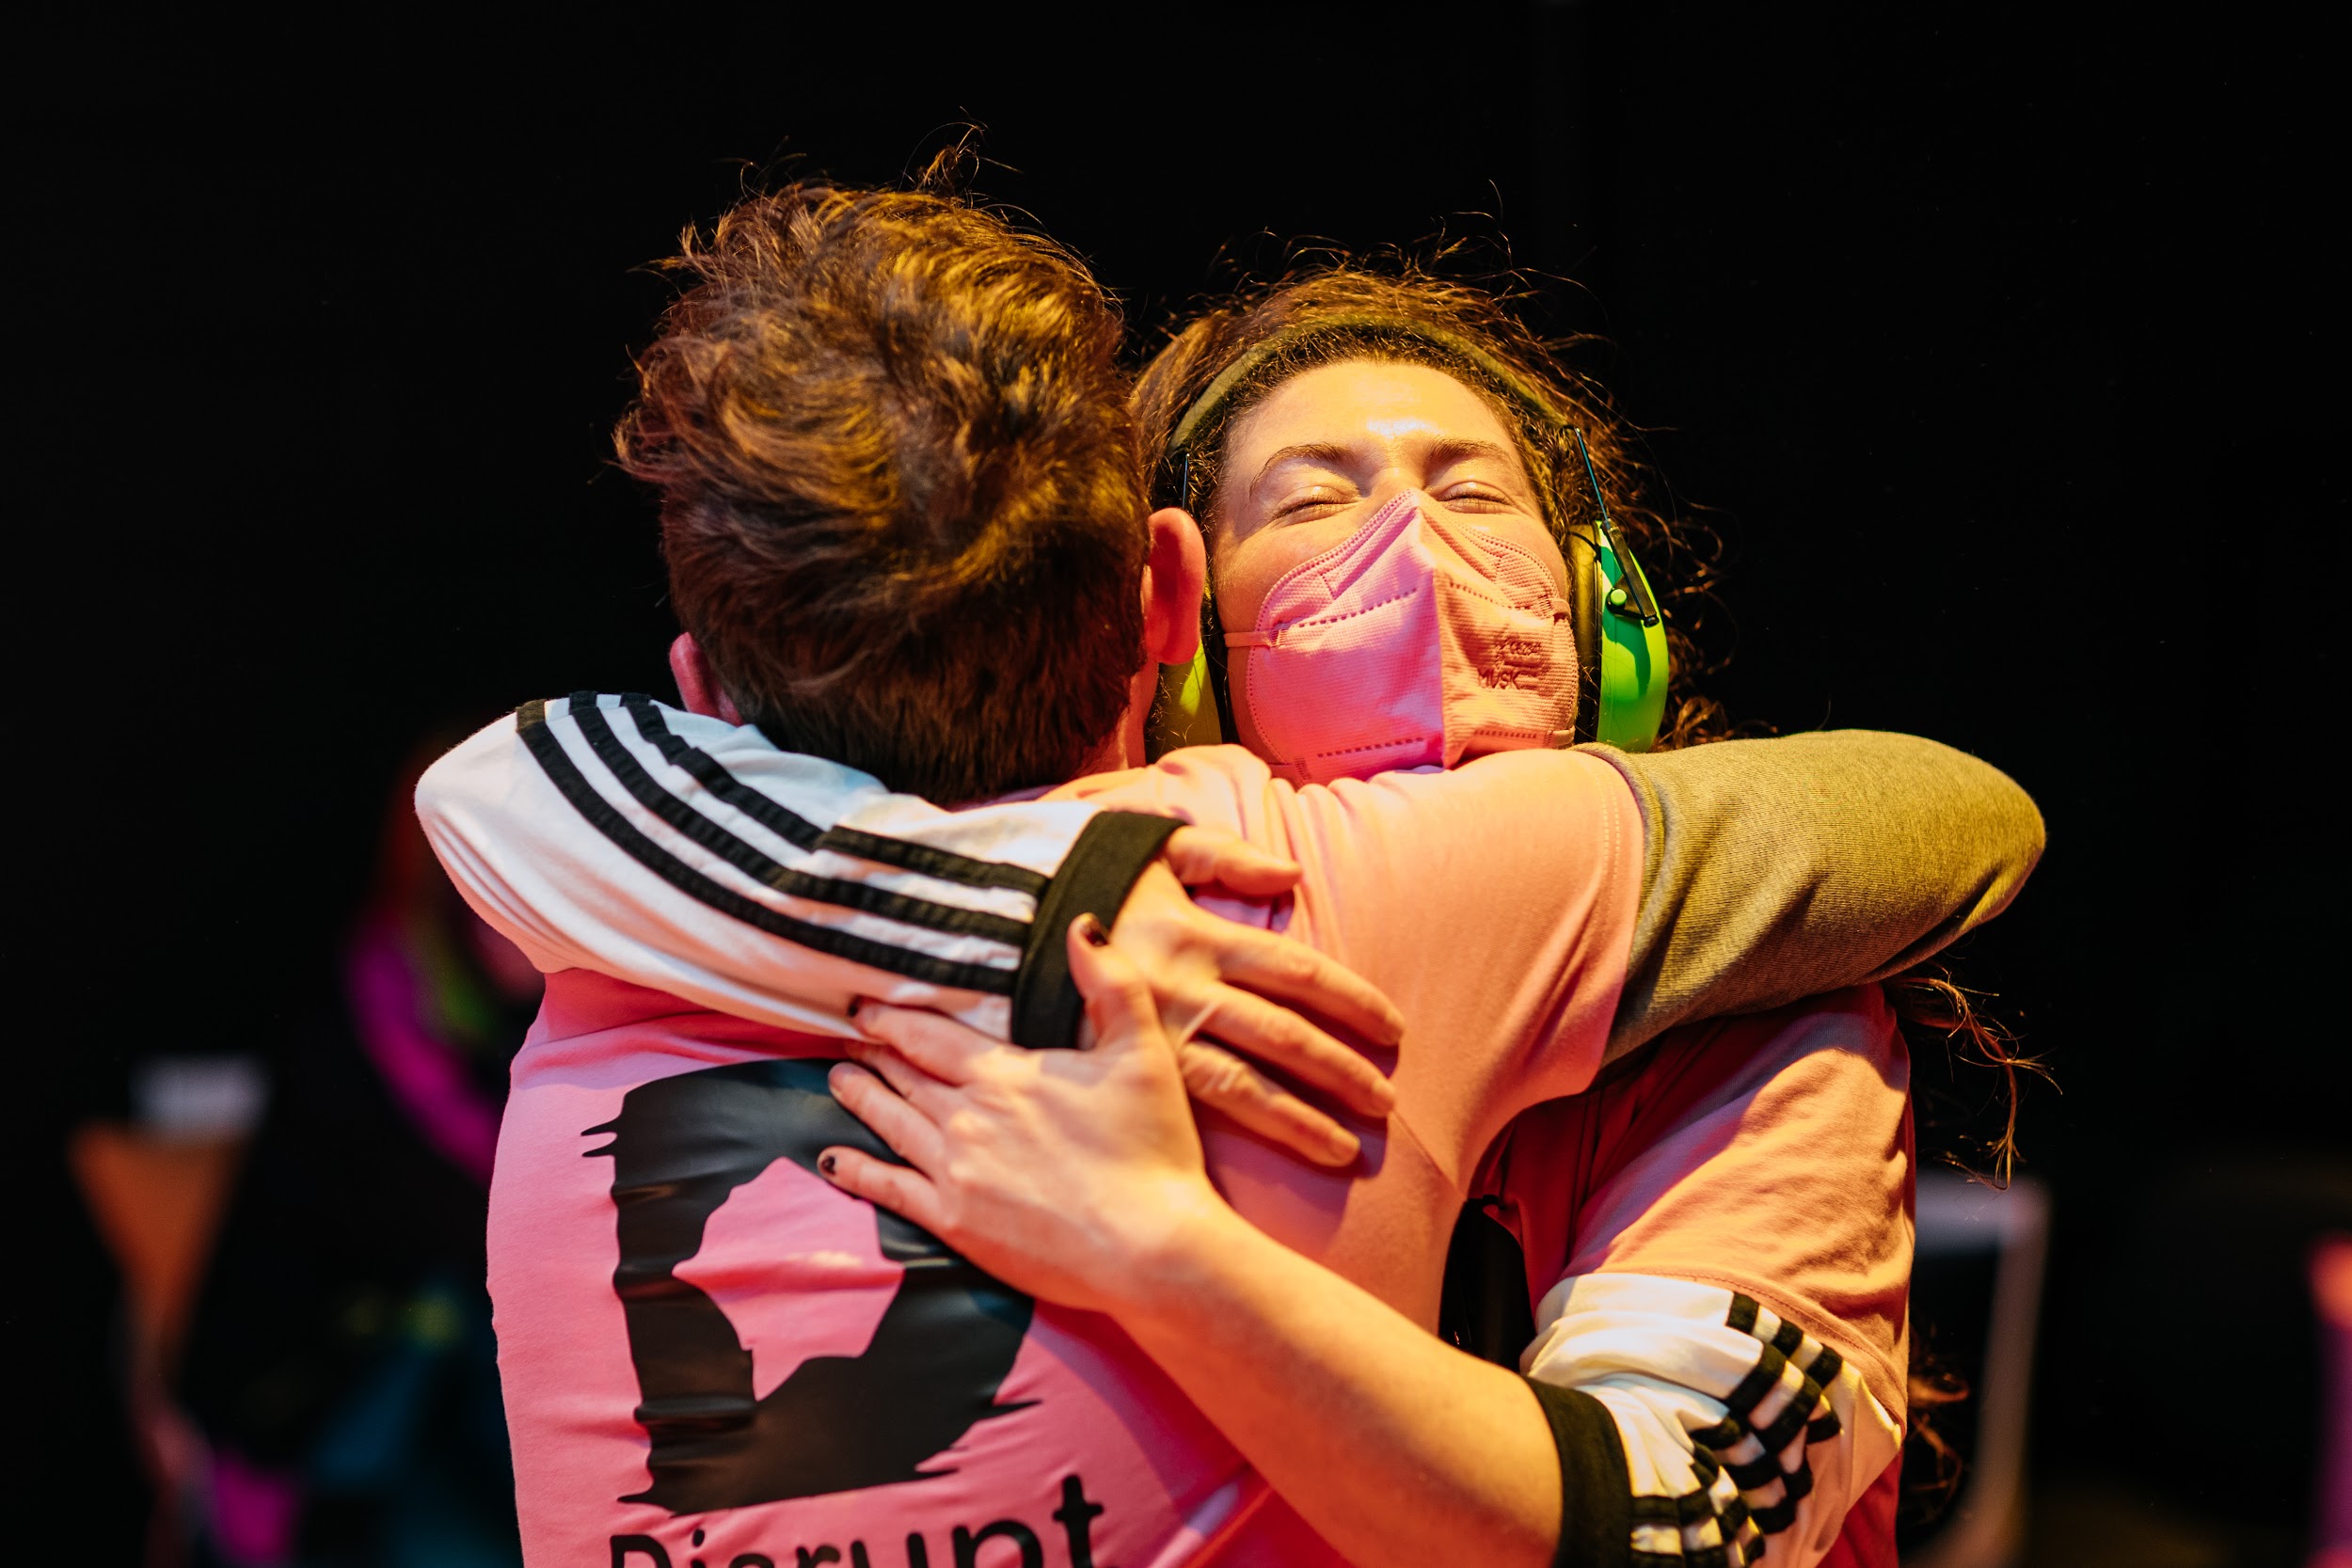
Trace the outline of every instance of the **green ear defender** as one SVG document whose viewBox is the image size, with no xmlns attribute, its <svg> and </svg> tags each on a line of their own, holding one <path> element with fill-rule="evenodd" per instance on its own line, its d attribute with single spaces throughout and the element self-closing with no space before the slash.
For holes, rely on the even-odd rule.
<svg viewBox="0 0 2352 1568">
<path fill-rule="evenodd" d="M 1354 314 L 1327 317 L 1270 338 L 1242 356 L 1213 380 L 1175 426 L 1155 489 L 1155 503 L 1196 513 L 1190 445 L 1209 419 L 1258 367 L 1304 338 L 1352 332 L 1407 337 L 1425 341 L 1467 362 L 1553 430 L 1573 436 L 1594 497 L 1595 518 L 1591 529 L 1563 528 L 1580 677 L 1574 742 L 1600 741 L 1632 752 L 1650 749 L 1661 726 L 1671 669 L 1662 620 L 1647 578 L 1613 527 L 1582 430 L 1566 421 L 1541 392 L 1493 355 L 1469 340 L 1402 318 Z M 1190 664 L 1165 665 L 1146 736 L 1152 757 L 1188 745 L 1217 744 L 1233 735 L 1221 632 L 1212 589 L 1202 607 L 1202 641 Z"/>
</svg>

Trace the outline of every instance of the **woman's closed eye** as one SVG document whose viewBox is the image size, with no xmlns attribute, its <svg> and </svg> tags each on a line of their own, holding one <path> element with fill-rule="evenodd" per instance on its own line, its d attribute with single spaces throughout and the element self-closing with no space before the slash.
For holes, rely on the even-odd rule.
<svg viewBox="0 0 2352 1568">
<path fill-rule="evenodd" d="M 1317 520 L 1356 502 L 1359 499 L 1352 487 L 1326 483 L 1306 486 L 1286 495 L 1277 501 L 1270 514 L 1271 521 L 1291 523 Z"/>
<path fill-rule="evenodd" d="M 1498 484 L 1482 480 L 1464 480 L 1443 486 L 1435 498 L 1450 508 L 1475 513 L 1526 510 L 1518 499 Z"/>
</svg>

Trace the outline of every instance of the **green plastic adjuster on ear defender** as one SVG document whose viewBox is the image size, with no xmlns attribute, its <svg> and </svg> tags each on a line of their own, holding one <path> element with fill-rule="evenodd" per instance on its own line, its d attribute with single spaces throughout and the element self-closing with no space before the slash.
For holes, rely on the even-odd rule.
<svg viewBox="0 0 2352 1568">
<path fill-rule="evenodd" d="M 1624 584 L 1626 570 L 1605 534 L 1597 554 L 1599 569 L 1609 586 L 1600 618 L 1602 634 L 1599 679 L 1599 708 L 1594 738 L 1627 752 L 1646 752 L 1655 743 L 1663 718 L 1669 670 L 1667 644 L 1662 621 L 1647 622 L 1624 608 L 1637 597 Z M 1627 561 L 1645 590 L 1648 585 L 1637 561 Z"/>
</svg>

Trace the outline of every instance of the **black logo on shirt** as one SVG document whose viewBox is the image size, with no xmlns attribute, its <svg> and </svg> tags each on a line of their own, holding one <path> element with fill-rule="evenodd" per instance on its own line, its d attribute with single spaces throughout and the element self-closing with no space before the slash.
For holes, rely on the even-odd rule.
<svg viewBox="0 0 2352 1568">
<path fill-rule="evenodd" d="M 823 1148 L 851 1146 L 896 1162 L 896 1156 L 829 1095 L 823 1058 L 741 1063 L 660 1079 L 629 1090 L 615 1119 L 586 1131 L 613 1136 L 589 1155 L 612 1157 L 620 1259 L 613 1283 L 622 1301 L 642 1399 L 634 1417 L 651 1437 L 650 1487 L 620 1500 L 651 1502 L 678 1514 L 844 1492 L 952 1472 L 925 1466 L 979 1420 L 1024 1407 L 995 1401 L 1028 1329 L 1033 1302 L 977 1269 L 921 1228 L 883 1210 L 875 1210 L 881 1253 L 905 1268 L 903 1280 L 862 1354 L 807 1358 L 764 1399 L 754 1397 L 753 1359 L 717 1303 L 675 1272 L 701 1249 L 707 1221 L 732 1192 L 783 1158 L 812 1171 Z"/>
</svg>

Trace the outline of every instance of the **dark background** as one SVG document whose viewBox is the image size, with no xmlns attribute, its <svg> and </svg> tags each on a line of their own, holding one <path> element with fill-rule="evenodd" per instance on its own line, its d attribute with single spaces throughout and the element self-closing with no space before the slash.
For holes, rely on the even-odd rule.
<svg viewBox="0 0 2352 1568">
<path fill-rule="evenodd" d="M 665 689 L 666 611 L 648 505 L 610 466 L 606 436 L 666 286 L 639 269 L 785 156 L 851 181 L 896 179 L 971 119 L 986 125 L 979 188 L 1073 245 L 1129 302 L 1142 346 L 1185 301 L 1296 234 L 1361 246 L 1447 232 L 1507 239 L 1519 265 L 1567 277 L 1548 325 L 1611 338 L 1605 371 L 1684 505 L 1728 542 L 1733 658 L 1713 688 L 1751 724 L 1901 727 L 1977 751 L 2030 787 L 2050 822 L 2049 856 L 2019 906 L 1963 954 L 1961 970 L 2057 1069 L 2064 1092 L 2031 1095 L 2021 1133 L 2056 1205 L 2034 1440 L 2045 1532 L 2085 1528 L 2082 1497 L 2249 1561 L 2292 1560 L 2315 1429 L 2300 1239 L 2347 1205 L 2331 885 L 2343 863 L 2339 789 L 2319 760 L 2339 725 L 2340 332 L 2314 39 L 2218 13 L 2071 19 L 1964 8 L 1691 9 L 1595 1 L 1298 15 L 1189 9 L 983 23 L 884 8 L 644 13 L 516 38 L 375 13 L 337 35 L 98 27 L 35 55 L 11 101 L 16 723 L 20 910 L 10 938 L 38 1132 L 22 1140 L 42 1260 L 0 1318 L 30 1382 L 27 1479 L 69 1501 L 87 1560 L 127 1560 L 140 1506 L 105 1385 L 112 1280 L 55 1155 L 66 1125 L 120 1110 L 125 1062 L 151 1051 L 269 1051 L 295 977 L 322 973 L 363 878 L 387 781 L 427 731 L 574 688 Z M 1958 1074 L 1961 1110 L 1991 1089 Z"/>
</svg>

